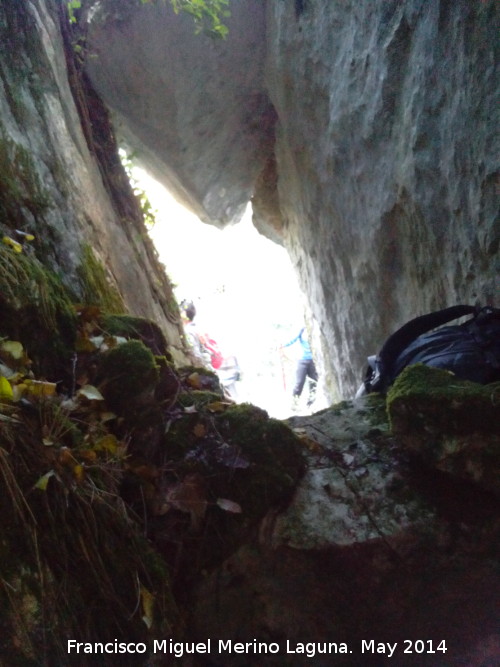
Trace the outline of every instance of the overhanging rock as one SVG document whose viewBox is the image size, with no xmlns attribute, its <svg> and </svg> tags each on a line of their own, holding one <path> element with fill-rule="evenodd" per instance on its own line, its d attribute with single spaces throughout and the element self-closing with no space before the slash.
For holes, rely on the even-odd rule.
<svg viewBox="0 0 500 667">
<path fill-rule="evenodd" d="M 364 0 L 355 5 L 331 0 L 300 2 L 241 0 L 231 2 L 228 40 L 216 42 L 195 32 L 190 17 L 175 16 L 167 2 L 124 10 L 121 2 L 118 16 L 90 26 L 88 73 L 121 124 L 121 132 L 144 165 L 205 221 L 220 225 L 238 221 L 246 202 L 253 197 L 255 226 L 275 240 L 282 241 L 291 256 L 317 325 L 313 339 L 318 367 L 323 369 L 330 395 L 347 397 L 356 391 L 366 356 L 375 352 L 391 332 L 416 315 L 457 303 L 476 302 L 495 304 L 498 292 L 498 152 L 495 129 L 498 84 L 495 28 L 500 16 L 496 0 L 471 3 Z"/>
<path fill-rule="evenodd" d="M 141 163 L 185 205 L 205 221 L 221 226 L 238 221 L 253 193 L 255 180 L 264 167 L 272 145 L 275 114 L 262 84 L 265 49 L 264 2 L 253 1 L 232 3 L 228 39 L 217 40 L 203 34 L 195 35 L 193 20 L 187 16 L 174 14 L 169 2 L 111 12 L 112 4 L 104 2 L 103 12 L 90 24 L 89 35 L 90 54 L 87 70 L 98 92 L 115 113 L 118 131 Z"/>
</svg>

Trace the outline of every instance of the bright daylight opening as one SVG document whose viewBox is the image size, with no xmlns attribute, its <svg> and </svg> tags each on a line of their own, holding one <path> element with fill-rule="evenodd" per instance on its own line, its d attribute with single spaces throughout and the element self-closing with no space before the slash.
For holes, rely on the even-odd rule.
<svg viewBox="0 0 500 667">
<path fill-rule="evenodd" d="M 307 414 L 315 409 L 314 387 L 308 377 L 299 400 L 293 400 L 297 366 L 302 350 L 299 341 L 283 349 L 279 347 L 296 337 L 304 325 L 304 299 L 286 250 L 258 233 L 252 224 L 250 204 L 242 222 L 222 230 L 204 223 L 178 203 L 165 188 L 141 170 L 135 168 L 133 174 L 146 193 L 156 214 L 156 223 L 149 232 L 175 288 L 178 303 L 185 299 L 193 302 L 196 308 L 195 329 L 215 340 L 224 357 L 236 356 L 241 373 L 240 379 L 236 384 L 236 402 L 250 402 L 266 410 L 272 417 L 285 418 L 294 413 Z"/>
</svg>

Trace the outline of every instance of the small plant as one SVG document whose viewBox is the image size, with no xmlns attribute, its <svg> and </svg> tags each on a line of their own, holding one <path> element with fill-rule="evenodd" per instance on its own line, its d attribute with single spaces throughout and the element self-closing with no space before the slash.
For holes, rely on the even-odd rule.
<svg viewBox="0 0 500 667">
<path fill-rule="evenodd" d="M 138 201 L 143 217 L 144 223 L 148 229 L 152 229 L 156 221 L 157 210 L 154 209 L 145 190 L 144 190 L 134 174 L 133 155 L 128 155 L 124 149 L 119 149 L 119 153 L 120 159 L 130 183 L 133 192 Z"/>
<path fill-rule="evenodd" d="M 228 28 L 223 24 L 221 19 L 229 17 L 230 13 L 227 8 L 230 0 L 171 0 L 172 7 L 176 13 L 183 11 L 191 15 L 195 21 L 196 29 L 196 33 L 205 32 L 214 37 L 223 39 L 227 37 L 228 32 Z M 141 0 L 143 3 L 151 0 Z"/>
<path fill-rule="evenodd" d="M 205 33 L 215 38 L 221 39 L 225 39 L 228 33 L 228 29 L 222 20 L 230 16 L 228 8 L 230 0 L 169 0 L 176 14 L 182 11 L 191 15 L 195 23 L 195 30 L 196 34 Z M 90 8 L 99 4 L 94 0 L 68 0 L 66 4 L 70 23 L 75 24 L 78 20 L 75 11 L 80 10 L 84 4 L 86 8 Z M 135 0 L 143 4 L 150 4 L 155 2 L 155 0 Z"/>
<path fill-rule="evenodd" d="M 61 317 L 72 321 L 75 316 L 70 294 L 56 275 L 46 268 L 34 257 L 14 252 L 8 247 L 2 244 L 0 248 L 0 301 L 16 311 L 28 308 L 35 308 L 40 315 L 40 320 L 46 327 L 55 328 Z"/>
<path fill-rule="evenodd" d="M 81 0 L 71 0 L 66 3 L 68 12 L 69 19 L 70 23 L 76 23 L 77 21 L 75 14 L 75 9 L 81 9 L 82 4 Z"/>
</svg>

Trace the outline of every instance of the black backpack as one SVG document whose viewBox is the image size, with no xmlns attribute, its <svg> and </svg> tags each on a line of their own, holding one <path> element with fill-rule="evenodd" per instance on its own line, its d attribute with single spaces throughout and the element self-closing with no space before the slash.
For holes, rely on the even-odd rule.
<svg viewBox="0 0 500 667">
<path fill-rule="evenodd" d="M 451 371 L 459 378 L 483 384 L 500 381 L 500 309 L 489 307 L 480 308 L 473 306 L 459 305 L 415 318 L 403 326 L 388 338 L 377 356 L 369 357 L 365 379 L 357 394 L 376 392 L 385 393 L 396 378 L 406 366 L 418 363 Z M 460 325 L 446 326 L 441 325 L 465 315 L 474 315 L 471 319 Z"/>
</svg>

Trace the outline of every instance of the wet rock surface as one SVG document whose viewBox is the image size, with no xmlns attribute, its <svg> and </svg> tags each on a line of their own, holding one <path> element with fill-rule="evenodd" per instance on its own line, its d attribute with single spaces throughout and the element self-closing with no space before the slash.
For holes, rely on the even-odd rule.
<svg viewBox="0 0 500 667">
<path fill-rule="evenodd" d="M 197 636 L 248 641 L 254 637 L 281 645 L 281 656 L 266 657 L 266 664 L 302 665 L 305 657 L 286 653 L 286 647 L 298 643 L 346 642 L 353 654 L 315 655 L 315 665 L 397 664 L 430 665 L 493 664 L 500 640 L 496 604 L 500 590 L 500 580 L 497 566 L 500 541 L 499 503 L 489 492 L 456 476 L 437 471 L 417 456 L 415 446 L 410 457 L 397 432 L 390 432 L 382 398 L 344 403 L 310 417 L 291 417 L 289 424 L 302 441 L 309 465 L 287 510 L 281 514 L 271 513 L 262 524 L 258 539 L 242 548 L 200 586 L 195 597 L 194 623 Z M 398 642 L 400 648 L 390 660 L 386 655 L 361 653 L 362 641 L 372 638 L 382 642 Z M 403 653 L 404 640 L 424 639 L 436 646 L 445 639 L 447 653 Z M 217 665 L 241 665 L 249 663 L 235 656 L 220 656 Z M 476 444 L 488 450 L 488 436 L 476 433 Z M 427 412 L 432 423 L 433 408 Z"/>
</svg>

